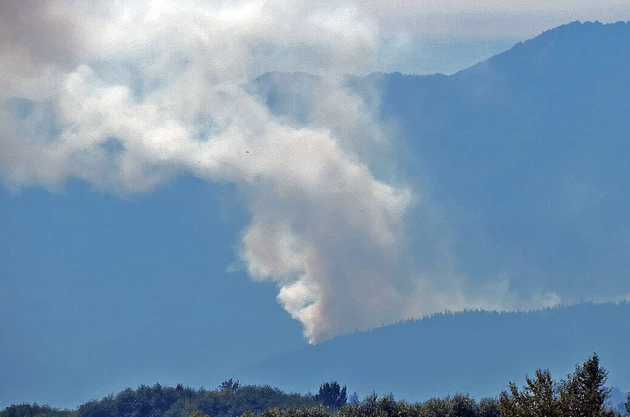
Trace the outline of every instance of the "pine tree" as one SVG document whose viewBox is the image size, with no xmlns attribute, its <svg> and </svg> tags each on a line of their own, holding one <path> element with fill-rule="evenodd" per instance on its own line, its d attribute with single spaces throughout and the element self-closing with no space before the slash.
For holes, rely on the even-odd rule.
<svg viewBox="0 0 630 417">
<path fill-rule="evenodd" d="M 509 383 L 509 392 L 503 391 L 500 396 L 500 404 L 501 414 L 506 417 L 562 417 L 559 406 L 560 402 L 556 386 L 551 377 L 549 370 L 539 370 L 536 371 L 535 378 L 532 379 L 526 376 L 526 384 L 520 392 L 514 383 Z"/>
<path fill-rule="evenodd" d="M 610 395 L 610 388 L 605 386 L 608 374 L 606 370 L 601 367 L 598 355 L 595 353 L 590 358 L 581 365 L 577 365 L 574 373 L 569 376 L 567 380 L 563 382 L 561 403 L 564 414 L 574 417 L 599 417 L 605 415 L 607 412 L 605 404 Z"/>
<path fill-rule="evenodd" d="M 315 397 L 316 400 L 321 402 L 324 406 L 334 408 L 339 408 L 346 404 L 347 400 L 346 385 L 342 388 L 335 380 L 329 383 L 327 382 L 321 385 L 318 393 Z"/>
</svg>

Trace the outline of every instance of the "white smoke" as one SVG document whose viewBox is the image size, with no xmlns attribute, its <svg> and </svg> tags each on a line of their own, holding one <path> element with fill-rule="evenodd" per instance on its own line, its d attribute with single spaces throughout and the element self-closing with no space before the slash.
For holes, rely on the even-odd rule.
<svg viewBox="0 0 630 417">
<path fill-rule="evenodd" d="M 360 328 L 366 328 L 448 309 L 487 306 L 483 299 L 463 295 L 471 291 L 455 271 L 410 273 L 403 223 L 413 201 L 429 206 L 431 201 L 392 181 L 375 178 L 370 166 L 370 150 L 382 146 L 387 137 L 364 101 L 345 87 L 340 73 L 363 71 L 379 51 L 379 26 L 376 18 L 349 4 L 284 1 L 201 2 L 143 1 L 89 3 L 33 0 L 3 3 L 0 19 L 0 176 L 9 188 L 39 185 L 52 189 L 60 188 L 69 177 L 84 180 L 98 188 L 118 194 L 147 192 L 181 172 L 190 172 L 204 180 L 236 183 L 250 199 L 251 223 L 244 232 L 240 255 L 253 279 L 274 281 L 278 288 L 278 300 L 290 315 L 303 324 L 305 336 L 313 343 Z M 309 116 L 303 126 L 275 115 L 246 85 L 262 72 L 277 69 L 306 70 L 320 75 L 322 80 L 310 94 Z M 516 304 L 506 291 L 494 295 L 493 307 L 502 308 Z"/>
<path fill-rule="evenodd" d="M 333 75 L 318 87 L 309 126 L 298 128 L 273 116 L 261 100 L 247 91 L 246 82 L 270 67 L 265 54 L 287 53 L 297 63 L 309 56 L 308 69 L 336 73 L 357 69 L 375 48 L 375 32 L 369 21 L 360 20 L 354 9 L 344 6 L 325 11 L 296 3 L 250 2 L 212 7 L 204 3 L 126 2 L 124 7 L 98 5 L 97 9 L 71 12 L 73 4 L 31 2 L 12 5 L 4 20 L 15 23 L 10 40 L 3 45 L 2 59 L 8 66 L 2 77 L 3 94 L 0 160 L 2 177 L 9 186 L 43 185 L 50 188 L 61 187 L 68 178 L 80 178 L 99 188 L 120 194 L 148 191 L 180 172 L 191 172 L 204 179 L 237 183 L 251 199 L 252 222 L 244 234 L 240 254 L 253 278 L 273 280 L 279 286 L 278 300 L 291 315 L 303 323 L 306 335 L 312 342 L 380 322 L 379 312 L 387 302 L 381 299 L 401 251 L 402 218 L 411 200 L 409 190 L 377 180 L 353 149 L 356 134 L 370 132 L 361 141 L 382 141 L 382 133 L 360 101 Z M 364 299 L 365 286 L 374 287 L 372 299 Z M 374 314 L 365 314 L 364 307 L 370 307 Z"/>
</svg>

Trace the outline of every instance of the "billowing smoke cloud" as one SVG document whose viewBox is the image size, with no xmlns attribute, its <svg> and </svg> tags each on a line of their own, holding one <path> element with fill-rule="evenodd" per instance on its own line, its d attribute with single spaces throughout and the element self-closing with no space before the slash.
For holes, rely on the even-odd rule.
<svg viewBox="0 0 630 417">
<path fill-rule="evenodd" d="M 39 185 L 52 189 L 60 188 L 69 177 L 84 180 L 98 188 L 122 195 L 149 191 L 183 171 L 211 181 L 236 183 L 250 199 L 251 223 L 244 232 L 239 255 L 253 279 L 273 281 L 279 289 L 278 300 L 290 315 L 303 324 L 305 336 L 314 343 L 346 332 L 449 309 L 487 306 L 500 309 L 523 305 L 511 297 L 506 287 L 492 287 L 491 305 L 460 278 L 445 249 L 442 258 L 448 266 L 417 273 L 409 266 L 403 220 L 414 203 L 429 207 L 431 201 L 388 178 L 376 178 L 371 165 L 387 136 L 373 117 L 373 109 L 344 85 L 342 73 L 363 71 L 380 49 L 378 20 L 350 5 L 292 1 L 194 2 L 151 1 L 116 4 L 32 0 L 2 4 L 0 28 L 0 176 L 9 188 Z M 248 85 L 255 76 L 273 69 L 305 70 L 322 76 L 310 92 L 308 115 L 300 122 L 275 115 Z M 558 303 L 544 294 L 543 299 L 530 301 L 532 306 Z"/>
<path fill-rule="evenodd" d="M 53 189 L 62 186 L 67 178 L 80 178 L 102 189 L 121 194 L 148 191 L 180 172 L 191 172 L 204 179 L 237 183 L 251 199 L 252 222 L 243 235 L 241 256 L 253 278 L 277 282 L 280 302 L 291 315 L 303 323 L 306 335 L 312 342 L 380 322 L 379 312 L 395 301 L 396 292 L 388 288 L 401 250 L 402 218 L 411 201 L 410 191 L 376 179 L 355 151 L 356 134 L 363 133 L 362 142 L 383 140 L 380 132 L 359 98 L 348 91 L 337 76 L 327 77 L 314 92 L 310 121 L 304 128 L 276 118 L 258 97 L 248 92 L 247 82 L 266 69 L 277 54 L 288 54 L 295 63 L 309 59 L 308 67 L 316 72 L 356 70 L 375 48 L 375 32 L 368 21 L 360 21 L 353 8 L 340 7 L 328 12 L 300 5 L 251 2 L 213 7 L 188 1 L 174 6 L 170 2 L 128 3 L 123 7 L 98 5 L 97 10 L 69 11 L 78 5 L 34 2 L 10 5 L 3 19 L 14 26 L 2 51 L 2 61 L 9 65 L 1 80 L 4 88 L 0 158 L 2 178 L 11 187 L 40 184 Z M 365 287 L 372 287 L 371 298 L 365 298 Z"/>
</svg>

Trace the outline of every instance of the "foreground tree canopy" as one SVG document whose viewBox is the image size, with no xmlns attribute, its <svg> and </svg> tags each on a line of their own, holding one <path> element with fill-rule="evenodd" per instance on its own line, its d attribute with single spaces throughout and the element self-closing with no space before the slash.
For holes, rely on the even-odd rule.
<svg viewBox="0 0 630 417">
<path fill-rule="evenodd" d="M 525 386 L 519 389 L 515 383 L 509 383 L 507 390 L 500 393 L 499 399 L 488 398 L 477 401 L 466 394 L 461 394 L 414 403 L 395 400 L 392 394 L 381 397 L 373 393 L 360 401 L 347 402 L 346 387 L 342 387 L 335 381 L 323 383 L 316 395 L 309 394 L 285 393 L 269 386 L 247 386 L 231 379 L 224 381 L 216 390 L 194 389 L 180 385 L 175 387 L 151 386 L 140 386 L 135 390 L 127 389 L 117 394 L 84 403 L 75 410 L 62 410 L 35 404 L 14 405 L 0 411 L 0 417 L 407 417 L 611 417 L 624 415 L 609 408 L 610 389 L 606 387 L 607 371 L 601 367 L 598 355 L 594 353 L 570 375 L 557 381 L 553 380 L 548 370 L 537 370 L 533 377 L 525 376 Z M 628 394 L 625 409 L 630 416 L 630 394 Z"/>
<path fill-rule="evenodd" d="M 576 366 L 575 372 L 566 378 L 554 383 L 548 370 L 537 370 L 534 378 L 526 377 L 526 384 L 520 392 L 514 383 L 509 383 L 509 392 L 503 391 L 500 396 L 500 405 L 502 416 L 509 417 L 587 417 L 613 416 L 614 412 L 606 408 L 606 402 L 610 395 L 610 389 L 605 386 L 607 379 L 607 371 L 600 366 L 599 357 L 595 354 L 581 365 Z"/>
<path fill-rule="evenodd" d="M 315 400 L 322 403 L 322 405 L 332 408 L 339 408 L 346 404 L 347 400 L 346 385 L 342 389 L 336 380 L 331 383 L 327 382 L 321 385 L 318 393 L 315 397 Z"/>
</svg>

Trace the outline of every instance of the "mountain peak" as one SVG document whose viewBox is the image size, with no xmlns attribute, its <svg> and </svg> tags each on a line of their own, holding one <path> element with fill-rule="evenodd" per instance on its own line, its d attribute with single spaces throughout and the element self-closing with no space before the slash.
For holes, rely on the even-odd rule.
<svg viewBox="0 0 630 417">
<path fill-rule="evenodd" d="M 604 66 L 612 70 L 627 65 L 630 54 L 630 45 L 627 41 L 630 37 L 630 22 L 621 21 L 614 23 L 604 24 L 598 21 L 592 22 L 574 21 L 546 31 L 534 38 L 517 44 L 508 50 L 460 72 L 454 75 L 458 76 L 485 73 L 489 70 L 512 71 L 520 71 L 526 68 L 542 73 L 557 71 L 573 73 L 578 70 L 582 76 Z"/>
</svg>

